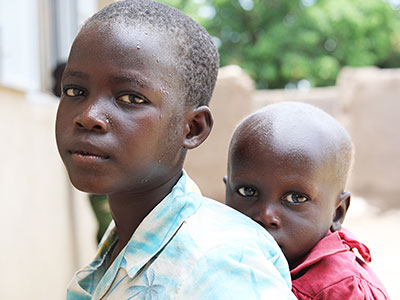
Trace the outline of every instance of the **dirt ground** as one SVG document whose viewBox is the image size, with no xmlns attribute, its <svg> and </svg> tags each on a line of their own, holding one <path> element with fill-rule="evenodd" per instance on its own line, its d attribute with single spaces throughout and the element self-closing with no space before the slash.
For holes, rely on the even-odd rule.
<svg viewBox="0 0 400 300">
<path fill-rule="evenodd" d="M 367 201 L 362 198 L 353 196 L 350 207 L 343 226 L 352 232 L 370 249 L 372 257 L 372 261 L 369 265 L 375 272 L 381 280 L 388 292 L 391 299 L 400 299 L 400 290 L 396 275 L 398 270 L 400 270 L 399 249 L 400 251 L 400 209 L 384 210 L 370 204 L 374 202 L 369 199 Z"/>
</svg>

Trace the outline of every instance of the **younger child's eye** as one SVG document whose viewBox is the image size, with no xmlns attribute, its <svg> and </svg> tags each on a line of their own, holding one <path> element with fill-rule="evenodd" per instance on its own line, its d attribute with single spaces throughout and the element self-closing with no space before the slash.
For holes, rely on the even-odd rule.
<svg viewBox="0 0 400 300">
<path fill-rule="evenodd" d="M 253 197 L 258 195 L 258 191 L 255 189 L 251 187 L 242 187 L 238 189 L 238 193 L 242 196 L 245 197 Z"/>
<path fill-rule="evenodd" d="M 299 203 L 303 203 L 309 200 L 310 199 L 306 196 L 302 194 L 298 193 L 289 193 L 284 196 L 283 199 L 284 200 L 288 202 L 297 204 Z"/>
<path fill-rule="evenodd" d="M 64 94 L 65 94 L 70 97 L 74 97 L 81 96 L 83 95 L 84 91 L 78 88 L 68 88 L 64 90 Z"/>
<path fill-rule="evenodd" d="M 147 101 L 137 95 L 131 94 L 125 94 L 127 95 L 123 95 L 117 98 L 117 100 L 121 101 L 125 103 L 132 104 L 141 104 L 146 102 Z"/>
</svg>

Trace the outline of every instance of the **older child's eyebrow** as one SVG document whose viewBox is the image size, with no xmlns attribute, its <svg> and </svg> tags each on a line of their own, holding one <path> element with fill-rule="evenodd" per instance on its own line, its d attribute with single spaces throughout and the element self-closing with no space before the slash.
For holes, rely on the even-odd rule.
<svg viewBox="0 0 400 300">
<path fill-rule="evenodd" d="M 128 83 L 133 84 L 140 87 L 140 88 L 144 88 L 147 86 L 144 81 L 136 76 L 120 75 L 116 75 L 118 76 L 111 76 L 110 81 L 113 83 Z"/>
<path fill-rule="evenodd" d="M 87 74 L 84 73 L 79 71 L 68 71 L 68 70 L 64 72 L 63 77 L 63 78 L 70 77 L 86 78 L 88 77 Z"/>
</svg>

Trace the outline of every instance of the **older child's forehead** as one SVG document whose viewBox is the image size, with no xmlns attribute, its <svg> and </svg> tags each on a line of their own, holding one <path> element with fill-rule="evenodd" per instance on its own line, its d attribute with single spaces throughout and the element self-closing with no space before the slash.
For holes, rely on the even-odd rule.
<svg viewBox="0 0 400 300">
<path fill-rule="evenodd" d="M 64 79 L 69 75 L 82 77 L 87 76 L 91 72 L 100 72 L 111 71 L 107 73 L 108 79 L 119 83 L 123 82 L 134 83 L 140 86 L 151 85 L 156 82 L 162 83 L 166 89 L 178 86 L 179 81 L 174 70 L 174 51 L 164 41 L 163 35 L 159 33 L 146 31 L 142 28 L 138 28 L 115 25 L 98 27 L 88 27 L 79 33 L 72 47 L 65 74 Z"/>
<path fill-rule="evenodd" d="M 105 55 L 107 55 L 111 58 L 121 58 L 126 59 L 132 56 L 136 58 L 141 56 L 152 57 L 152 61 L 159 63 L 163 60 L 168 61 L 171 66 L 177 59 L 172 44 L 168 42 L 168 37 L 163 33 L 159 31 L 151 31 L 141 26 L 129 26 L 117 24 L 109 24 L 99 27 L 91 26 L 86 28 L 80 32 L 74 42 L 72 51 L 76 45 L 84 47 L 90 46 L 90 48 L 95 49 L 101 46 L 103 51 L 106 51 Z"/>
</svg>

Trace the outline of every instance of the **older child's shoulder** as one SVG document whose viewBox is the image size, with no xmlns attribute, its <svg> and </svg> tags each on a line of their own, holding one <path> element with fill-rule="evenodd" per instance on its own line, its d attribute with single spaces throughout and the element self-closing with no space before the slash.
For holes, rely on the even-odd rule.
<svg viewBox="0 0 400 300">
<path fill-rule="evenodd" d="M 291 284 L 288 266 L 283 254 L 274 239 L 263 228 L 246 216 L 217 201 L 200 196 L 197 200 L 201 202 L 196 212 L 186 219 L 175 238 L 175 244 L 185 244 L 186 250 L 185 257 L 189 257 L 192 262 L 190 275 L 197 279 L 190 284 L 196 283 L 207 274 L 207 281 L 213 281 L 214 288 L 224 290 L 224 295 L 220 299 L 259 299 L 258 297 L 249 295 L 245 291 L 253 290 L 258 295 L 277 295 L 272 299 L 295 299 L 293 295 L 289 293 Z M 190 299 L 195 299 L 192 294 Z"/>
<path fill-rule="evenodd" d="M 284 257 L 278 245 L 271 235 L 258 224 L 243 214 L 217 201 L 202 196 L 200 207 L 197 212 L 187 219 L 185 223 L 186 229 L 195 241 L 196 245 L 204 251 L 208 251 L 212 249 L 222 248 L 229 252 L 243 253 L 248 251 L 251 252 L 258 252 L 258 254 L 268 258 L 273 258 L 284 261 Z"/>
</svg>

